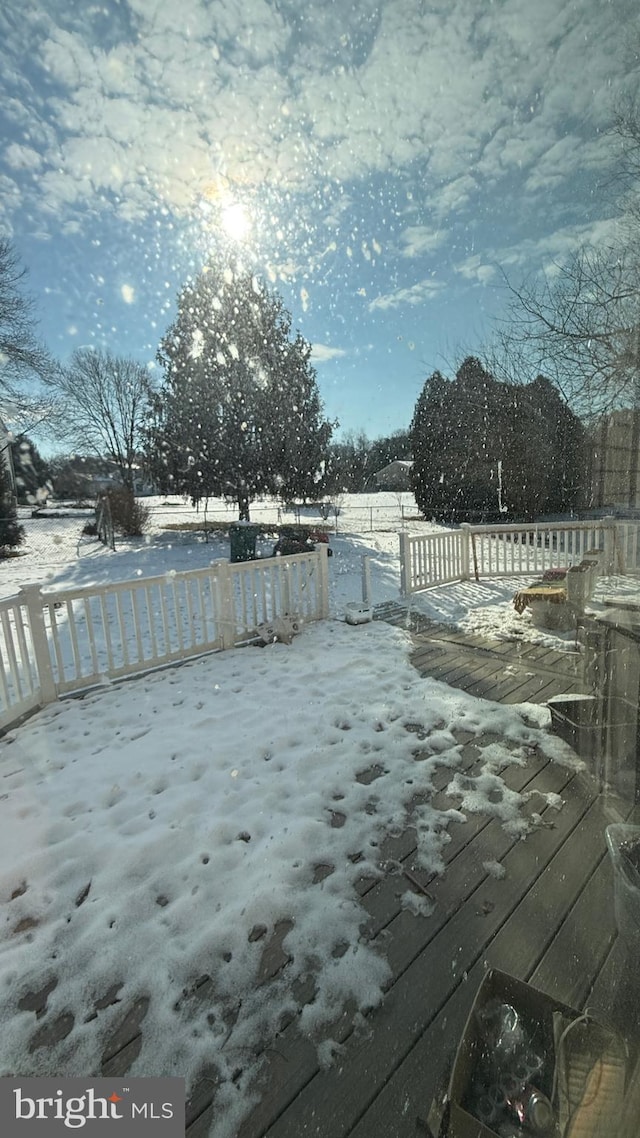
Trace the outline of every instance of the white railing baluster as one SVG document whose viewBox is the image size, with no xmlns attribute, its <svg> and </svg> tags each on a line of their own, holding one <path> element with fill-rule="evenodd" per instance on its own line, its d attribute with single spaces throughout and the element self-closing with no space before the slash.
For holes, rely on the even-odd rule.
<svg viewBox="0 0 640 1138">
<path fill-rule="evenodd" d="M 1 616 L 5 650 L 8 659 L 15 688 L 19 701 L 22 701 L 25 697 L 20 669 L 16 655 L 14 641 L 9 612 L 3 609 Z"/>
<path fill-rule="evenodd" d="M 112 648 L 112 640 L 111 631 L 108 608 L 106 601 L 106 597 L 103 593 L 100 597 L 101 616 L 103 629 L 107 662 L 108 674 L 112 673 L 114 669 L 114 660 Z"/>
<path fill-rule="evenodd" d="M 169 615 L 167 610 L 165 592 L 166 586 L 166 582 L 159 582 L 157 588 L 160 607 L 160 612 L 164 638 L 164 656 L 167 657 L 171 655 L 171 641 L 169 621 Z"/>
<path fill-rule="evenodd" d="M 35 661 L 33 657 L 33 653 L 29 651 L 25 631 L 26 626 L 21 618 L 22 614 L 19 609 L 15 612 L 14 626 L 19 654 L 22 666 L 22 675 L 27 684 L 28 694 L 32 695 L 38 686 L 37 671 L 34 676 L 35 666 Z"/>
<path fill-rule="evenodd" d="M 93 617 L 91 606 L 92 597 L 84 597 L 84 604 L 85 618 L 89 643 L 92 672 L 94 676 L 99 674 L 100 670 L 97 650 Z"/>
<path fill-rule="evenodd" d="M 8 684 L 8 680 L 11 676 L 10 670 L 7 675 L 7 670 L 5 662 L 4 651 L 0 657 L 0 697 L 3 708 L 9 708 L 13 701 L 11 697 Z"/>
<path fill-rule="evenodd" d="M 130 657 L 126 634 L 126 627 L 122 604 L 122 592 L 118 589 L 115 594 L 116 614 L 120 636 L 122 659 L 122 663 L 121 667 L 126 667 L 130 662 Z"/>
<path fill-rule="evenodd" d="M 221 561 L 210 568 L 132 582 L 125 582 L 42 595 L 38 585 L 23 587 L 20 596 L 0 602 L 0 729 L 16 721 L 17 717 L 65 693 L 91 686 L 108 676 L 115 679 L 212 649 L 229 648 L 248 635 L 256 624 L 286 614 L 303 621 L 328 617 L 328 563 L 326 547 L 306 554 L 235 565 Z M 442 545 L 442 562 L 454 556 L 450 537 Z"/>
<path fill-rule="evenodd" d="M 68 599 L 65 605 L 65 609 L 67 617 L 67 626 L 73 658 L 73 663 L 75 671 L 75 679 L 80 679 L 83 674 L 82 664 L 77 633 L 75 614 L 72 600 Z"/>
<path fill-rule="evenodd" d="M 176 633 L 177 637 L 178 653 L 181 656 L 185 654 L 183 629 L 182 622 L 182 608 L 179 597 L 178 584 L 182 584 L 182 581 L 178 582 L 177 577 L 172 577 L 171 585 L 174 610 L 174 617 Z"/>
<path fill-rule="evenodd" d="M 132 663 L 137 666 L 144 658 L 142 639 L 141 620 L 141 616 L 139 600 L 139 590 L 136 586 L 131 586 L 127 589 L 126 596 L 127 604 L 131 613 L 131 619 L 129 623 L 129 629 L 133 628 L 133 636 L 129 635 L 129 642 L 131 646 Z"/>
</svg>

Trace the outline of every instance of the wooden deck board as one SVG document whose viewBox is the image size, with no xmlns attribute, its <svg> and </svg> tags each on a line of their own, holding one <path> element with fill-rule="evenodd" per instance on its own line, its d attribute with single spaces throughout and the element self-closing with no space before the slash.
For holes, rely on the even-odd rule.
<svg viewBox="0 0 640 1138">
<path fill-rule="evenodd" d="M 420 631 L 414 634 L 414 649 L 411 655 L 412 662 L 421 675 L 436 679 L 479 697 L 505 703 L 543 702 L 555 695 L 584 691 L 581 675 L 581 657 L 574 651 L 564 651 L 520 641 L 495 641 L 447 629 L 436 624 L 431 632 L 422 624 Z"/>
<path fill-rule="evenodd" d="M 348 1133 L 385 1083 L 462 979 L 548 863 L 593 804 L 588 791 L 575 778 L 570 780 L 572 791 L 564 810 L 557 815 L 556 829 L 535 831 L 525 842 L 514 840 L 495 822 L 489 823 L 430 887 L 437 901 L 431 918 L 415 918 L 402 911 L 385 930 L 385 952 L 397 977 L 381 1006 L 371 1015 L 372 1040 L 352 1035 L 343 1040 L 346 1050 L 336 1069 L 310 1072 L 307 1057 L 297 1080 L 291 1072 L 287 1089 L 308 1080 L 287 1110 L 273 1078 L 267 1078 L 268 1103 L 264 1098 L 253 1127 L 242 1128 L 242 1138 L 263 1133 L 269 1114 L 276 1115 L 272 1126 L 265 1132 L 272 1138 L 298 1133 L 339 1136 Z M 540 790 L 548 790 L 567 774 L 558 767 L 547 766 L 537 777 Z M 498 882 L 481 867 L 484 860 L 501 860 L 507 868 L 507 878 Z M 288 1042 L 290 1061 L 296 1063 L 296 1047 L 294 1035 Z M 330 1038 L 337 1038 L 330 1027 Z"/>
<path fill-rule="evenodd" d="M 561 923 L 566 909 L 566 897 L 579 894 L 588 860 L 602 856 L 593 852 L 592 829 L 601 809 L 577 779 L 572 781 L 573 792 L 557 818 L 556 829 L 536 831 L 525 842 L 517 841 L 501 856 L 508 873 L 503 881 L 484 876 L 471 894 L 472 904 L 460 904 L 451 868 L 441 880 L 443 895 L 449 894 L 453 912 L 440 931 L 406 968 L 371 1017 L 374 1033 L 372 1039 L 350 1036 L 339 1064 L 327 1071 L 320 1071 L 267 1132 L 269 1138 L 283 1138 L 301 1133 L 316 1138 L 338 1138 L 349 1133 L 367 1111 L 371 1112 L 368 1134 L 387 1134 L 374 1105 L 377 1087 L 384 1087 L 423 1035 L 437 1012 L 448 1006 L 458 988 L 464 989 L 463 1010 L 467 1011 L 478 984 L 469 982 L 473 969 L 481 979 L 485 960 L 519 975 L 532 970 Z M 415 1085 L 416 1107 L 428 1109 L 423 1080 Z M 493 823 L 485 832 L 499 829 L 498 848 L 505 834 Z M 449 1043 L 455 1047 L 458 1032 L 453 1034 Z M 430 1057 L 433 1065 L 437 1052 Z"/>
<path fill-rule="evenodd" d="M 486 967 L 498 967 L 528 981 L 544 964 L 546 954 L 557 952 L 566 902 L 564 892 L 550 887 L 569 871 L 569 889 L 583 896 L 581 869 L 575 865 L 575 858 L 586 858 L 587 869 L 600 854 L 593 850 L 593 828 L 600 830 L 608 819 L 601 800 L 597 799 L 556 856 L 547 866 L 534 887 L 527 891 L 519 905 L 457 987 L 453 995 L 438 1011 L 356 1124 L 348 1133 L 353 1138 L 420 1138 L 433 1096 L 443 1087 L 449 1074 L 456 1046 Z M 598 912 L 598 922 L 606 935 L 613 936 L 613 909 L 610 895 L 605 907 Z M 581 962 L 585 970 L 578 982 L 587 988 L 599 961 L 589 956 Z M 570 976 L 565 990 L 553 993 L 564 999 L 572 993 Z M 591 912 L 588 927 L 592 927 L 595 915 Z M 549 941 L 549 933 L 555 929 L 555 934 Z"/>
</svg>

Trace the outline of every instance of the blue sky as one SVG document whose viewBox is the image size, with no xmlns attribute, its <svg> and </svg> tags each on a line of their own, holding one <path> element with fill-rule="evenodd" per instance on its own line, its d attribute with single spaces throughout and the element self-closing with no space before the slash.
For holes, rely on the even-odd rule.
<svg viewBox="0 0 640 1138">
<path fill-rule="evenodd" d="M 436 367 L 450 373 L 461 355 L 481 349 L 506 302 L 503 272 L 516 284 L 527 274 L 546 271 L 584 241 L 607 242 L 616 232 L 616 208 L 609 185 L 616 148 L 608 130 L 616 97 L 638 80 L 637 0 L 207 0 L 40 0 L 5 0 L 0 13 L 0 230 L 11 237 L 28 273 L 44 340 L 62 361 L 76 346 L 99 345 L 153 364 L 158 343 L 171 320 L 178 289 L 218 246 L 232 246 L 281 293 L 297 327 L 311 343 L 325 409 L 346 430 L 363 428 L 371 438 L 408 426 L 422 382 Z"/>
</svg>

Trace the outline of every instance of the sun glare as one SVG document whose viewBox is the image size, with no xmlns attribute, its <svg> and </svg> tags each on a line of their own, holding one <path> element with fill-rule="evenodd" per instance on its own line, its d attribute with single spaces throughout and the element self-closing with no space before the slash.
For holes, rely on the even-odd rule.
<svg viewBox="0 0 640 1138">
<path fill-rule="evenodd" d="M 226 233 L 232 240 L 241 241 L 248 235 L 251 225 L 249 217 L 246 210 L 242 204 L 236 202 L 228 205 L 223 208 L 221 215 L 222 225 Z"/>
</svg>

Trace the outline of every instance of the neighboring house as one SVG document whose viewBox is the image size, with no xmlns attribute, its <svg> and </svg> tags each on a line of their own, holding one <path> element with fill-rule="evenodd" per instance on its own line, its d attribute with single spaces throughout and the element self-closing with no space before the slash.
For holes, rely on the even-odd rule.
<svg viewBox="0 0 640 1138">
<path fill-rule="evenodd" d="M 11 505 L 15 506 L 17 502 L 17 491 L 15 473 L 12 451 L 13 436 L 2 419 L 0 417 L 0 460 L 3 464 L 8 479 L 8 483 Z"/>
<path fill-rule="evenodd" d="M 411 489 L 410 475 L 413 464 L 413 460 L 397 460 L 390 463 L 379 471 L 373 475 L 378 490 L 382 490 L 403 491 Z"/>
</svg>

